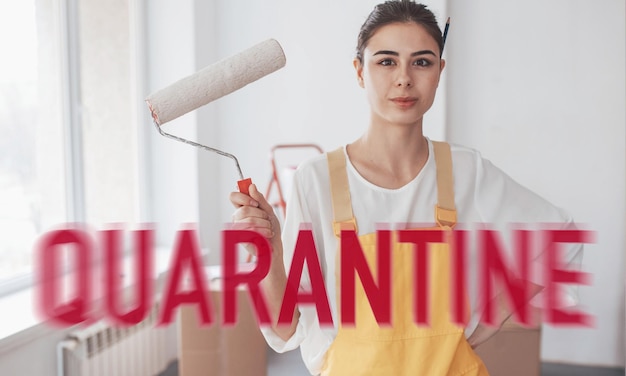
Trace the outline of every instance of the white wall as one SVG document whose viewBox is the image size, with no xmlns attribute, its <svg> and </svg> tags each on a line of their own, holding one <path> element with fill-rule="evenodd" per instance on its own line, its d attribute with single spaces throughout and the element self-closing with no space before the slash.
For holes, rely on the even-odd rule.
<svg viewBox="0 0 626 376">
<path fill-rule="evenodd" d="M 607 0 L 592 2 L 577 0 L 474 1 L 450 0 L 449 7 L 453 22 L 449 33 L 448 66 L 448 140 L 474 147 L 520 182 L 569 212 L 586 228 L 597 231 L 597 242 L 586 247 L 582 269 L 593 274 L 593 286 L 579 289 L 583 310 L 595 316 L 595 328 L 571 329 L 545 327 L 542 354 L 544 360 L 617 366 L 624 366 L 624 298 L 625 158 L 625 13 L 623 0 Z"/>
<path fill-rule="evenodd" d="M 152 202 L 149 219 L 154 221 L 159 245 L 170 246 L 174 243 L 175 234 L 183 223 L 194 223 L 198 221 L 198 166 L 196 150 L 189 146 L 161 136 L 154 128 L 148 135 L 150 146 L 149 154 L 152 179 L 149 192 Z M 148 94 L 164 87 L 183 77 L 196 72 L 196 53 L 194 19 L 195 3 L 191 0 L 172 1 L 168 0 L 146 1 L 147 63 L 147 90 L 138 101 L 143 101 Z M 163 126 L 163 131 L 188 139 L 196 139 L 197 113 L 193 112 Z M 145 127 L 153 127 L 150 121 Z"/>
<path fill-rule="evenodd" d="M 570 0 L 507 2 L 494 0 L 430 2 L 442 22 L 448 14 L 453 19 L 445 55 L 448 63 L 436 105 L 426 122 L 425 130 L 432 138 L 444 138 L 476 148 L 516 179 L 572 213 L 577 220 L 598 233 L 597 243 L 586 247 L 584 270 L 594 274 L 593 287 L 580 289 L 583 308 L 596 317 L 596 327 L 588 329 L 545 328 L 542 356 L 544 360 L 613 366 L 624 365 L 624 135 L 624 4 L 622 0 L 605 0 L 592 3 Z M 269 179 L 268 150 L 277 143 L 314 142 L 328 150 L 356 139 L 366 127 L 367 107 L 353 76 L 352 59 L 358 28 L 376 1 L 349 0 L 316 2 L 262 1 L 183 1 L 159 0 L 149 7 L 159 12 L 150 29 L 153 51 L 150 55 L 151 88 L 157 89 L 220 58 L 227 57 L 269 37 L 279 39 L 287 55 L 287 67 L 189 115 L 189 136 L 194 138 L 193 126 L 197 123 L 199 140 L 237 155 L 245 173 L 264 190 Z M 200 215 L 203 245 L 212 248 L 211 262 L 218 262 L 222 224 L 229 222 L 232 210 L 227 198 L 238 177 L 231 161 L 222 157 L 194 154 L 187 145 L 158 146 L 154 154 L 155 219 L 159 227 L 175 232 L 177 224 Z M 187 131 L 180 118 L 170 128 L 174 133 Z"/>
<path fill-rule="evenodd" d="M 18 344 L 9 349 L 2 351 L 0 358 L 0 369 L 3 375 L 30 375 L 37 376 L 52 375 L 56 374 L 57 362 L 56 346 L 60 341 L 64 340 L 71 331 L 70 329 L 63 330 L 43 329 L 36 328 L 39 336 L 35 339 L 29 339 L 27 342 Z M 32 361 L 35 353 L 37 361 Z M 22 336 L 31 336 L 21 332 Z"/>
</svg>

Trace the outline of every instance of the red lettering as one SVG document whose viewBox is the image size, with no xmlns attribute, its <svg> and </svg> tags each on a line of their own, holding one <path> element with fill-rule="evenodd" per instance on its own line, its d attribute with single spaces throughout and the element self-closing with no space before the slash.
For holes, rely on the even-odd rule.
<svg viewBox="0 0 626 376">
<path fill-rule="evenodd" d="M 49 232 L 41 238 L 38 244 L 38 270 L 41 272 L 38 291 L 41 314 L 53 324 L 70 326 L 88 321 L 92 294 L 92 282 L 90 278 L 89 268 L 92 260 L 92 245 L 88 235 L 79 229 L 64 229 Z M 63 245 L 68 250 L 68 256 L 72 253 L 75 257 L 74 281 L 72 284 L 77 290 L 74 297 L 62 303 L 64 292 L 62 278 L 64 274 L 60 265 L 63 259 Z"/>
<path fill-rule="evenodd" d="M 355 231 L 345 231 L 341 232 L 341 247 L 340 274 L 341 292 L 340 296 L 341 304 L 341 324 L 355 324 L 355 290 L 356 270 L 375 317 L 379 324 L 391 324 L 391 281 L 390 276 L 391 268 L 390 255 L 390 231 L 386 230 L 377 231 L 377 272 L 378 286 L 376 285 Z"/>
<path fill-rule="evenodd" d="M 300 230 L 295 246 L 294 255 L 290 268 L 285 291 L 278 320 L 278 324 L 288 324 L 292 322 L 294 310 L 297 303 L 311 303 L 315 305 L 317 312 L 320 324 L 332 325 L 333 322 L 319 259 L 311 230 Z M 299 289 L 303 268 L 306 263 L 311 285 L 311 292 L 300 292 Z"/>
<path fill-rule="evenodd" d="M 145 317 L 153 301 L 153 231 L 145 229 L 134 232 L 135 265 L 135 295 L 137 301 L 135 307 L 123 314 L 120 307 L 123 303 L 124 299 L 123 289 L 120 285 L 123 280 L 121 269 L 122 259 L 120 255 L 120 248 L 122 244 L 122 230 L 107 230 L 103 232 L 102 238 L 105 255 L 105 282 L 106 290 L 105 294 L 106 308 L 110 319 L 118 325 L 132 325 L 140 323 Z"/>
<path fill-rule="evenodd" d="M 467 292 L 465 288 L 466 280 L 466 272 L 465 268 L 466 262 L 466 245 L 467 231 L 463 230 L 455 230 L 453 233 L 454 237 L 451 246 L 451 266 L 453 271 L 451 276 L 452 296 L 451 294 L 452 317 L 452 321 L 458 325 L 465 326 L 469 320 L 469 303 L 467 297 Z"/>
<path fill-rule="evenodd" d="M 430 284 L 429 259 L 427 251 L 427 243 L 440 243 L 444 241 L 444 234 L 442 230 L 437 229 L 433 230 L 403 230 L 399 231 L 399 242 L 413 243 L 415 252 L 414 265 L 415 274 L 414 319 L 417 324 L 426 325 L 430 322 Z"/>
<path fill-rule="evenodd" d="M 93 264 L 92 241 L 87 232 L 76 227 L 48 232 L 41 237 L 36 247 L 37 308 L 42 316 L 54 324 L 68 326 L 95 320 L 98 316 L 93 307 L 93 277 L 98 270 Z M 508 260 L 502 253 L 503 248 L 495 231 L 478 230 L 477 236 L 481 270 L 480 288 L 485 322 L 495 326 L 502 318 L 495 314 L 494 295 L 505 297 L 517 320 L 523 324 L 531 324 L 529 301 L 531 297 L 530 268 L 532 231 L 518 230 L 514 231 L 514 259 Z M 379 324 L 388 325 L 392 322 L 391 263 L 391 230 L 377 231 L 377 254 L 370 259 L 364 254 L 355 231 L 341 231 L 340 272 L 341 319 L 343 324 L 354 324 L 356 319 L 355 295 L 357 274 L 374 316 Z M 460 325 L 466 324 L 469 317 L 469 307 L 466 288 L 467 240 L 468 231 L 457 230 L 445 233 L 440 229 L 427 230 L 398 230 L 398 242 L 412 243 L 414 254 L 413 308 L 415 323 L 423 325 L 430 323 L 431 273 L 440 273 L 431 266 L 427 244 L 450 241 L 450 292 L 451 320 Z M 125 299 L 121 282 L 121 230 L 109 230 L 102 233 L 102 248 L 104 252 L 105 312 L 118 325 L 133 325 L 142 321 L 153 303 L 153 230 L 134 231 L 134 278 L 131 290 L 135 295 L 132 305 Z M 237 287 L 246 284 L 260 323 L 270 323 L 270 316 L 259 283 L 268 275 L 273 250 L 265 237 L 253 231 L 225 230 L 223 234 L 223 324 L 234 324 L 237 316 Z M 179 231 L 163 295 L 159 326 L 173 321 L 173 312 L 180 304 L 194 304 L 199 311 L 203 325 L 213 323 L 196 232 L 189 229 Z M 562 262 L 561 243 L 592 243 L 594 232 L 567 229 L 544 231 L 544 275 L 545 321 L 552 324 L 592 325 L 592 315 L 573 309 L 565 310 L 560 284 L 590 284 L 590 274 L 581 272 Z M 320 324 L 334 324 L 312 230 L 301 230 L 297 240 L 278 319 L 279 324 L 290 323 L 297 304 L 315 304 Z M 238 269 L 237 244 L 249 243 L 257 248 L 257 262 L 253 270 L 245 272 Z M 299 291 L 305 263 L 309 274 L 311 285 L 310 291 Z M 64 266 L 73 267 L 72 275 L 65 276 Z M 518 267 L 512 269 L 507 261 Z"/>
<path fill-rule="evenodd" d="M 176 243 L 176 247 L 165 288 L 163 303 L 158 324 L 158 326 L 171 323 L 174 309 L 182 304 L 196 304 L 201 316 L 202 324 L 210 324 L 212 321 L 210 310 L 210 303 L 204 288 L 206 285 L 204 272 L 202 265 L 197 236 L 195 230 L 188 229 L 179 231 Z M 189 269 L 191 280 L 193 283 L 193 289 L 183 292 L 179 291 L 179 286 L 183 280 L 183 271 L 187 268 Z"/>
<path fill-rule="evenodd" d="M 492 277 L 498 276 L 500 281 L 504 281 L 504 292 L 514 310 L 514 314 L 522 324 L 530 325 L 528 279 L 529 239 L 530 231 L 515 230 L 515 240 L 517 258 L 516 262 L 519 266 L 519 272 L 516 277 L 505 265 L 500 251 L 502 247 L 496 238 L 498 232 L 490 230 L 479 230 L 478 236 L 483 247 L 483 268 L 482 289 L 485 308 L 484 314 L 485 324 L 496 325 L 505 318 L 497 317 L 494 311 L 496 302 L 493 298 L 498 294 L 493 294 Z"/>
<path fill-rule="evenodd" d="M 272 253 L 270 246 L 266 238 L 257 232 L 246 230 L 223 230 L 223 250 L 224 302 L 223 306 L 224 312 L 224 324 L 233 324 L 236 322 L 237 302 L 237 286 L 241 284 L 248 284 L 247 289 L 253 302 L 259 322 L 263 324 L 271 323 L 267 307 L 262 292 L 258 286 L 261 281 L 268 273 L 270 268 Z M 257 263 L 256 268 L 247 273 L 239 273 L 237 270 L 237 250 L 236 245 L 241 243 L 250 243 L 256 247 Z"/>
<path fill-rule="evenodd" d="M 585 326 L 589 326 L 593 325 L 593 320 L 591 316 L 583 312 L 574 310 L 570 312 L 563 310 L 562 296 L 558 284 L 563 283 L 590 285 L 590 274 L 572 270 L 566 270 L 567 266 L 559 262 L 560 258 L 560 249 L 559 245 L 562 243 L 589 243 L 593 242 L 593 233 L 588 231 L 578 230 L 546 230 L 545 234 L 547 245 L 545 258 L 546 260 L 546 290 L 544 296 L 546 300 L 547 317 L 546 322 L 550 323 L 569 324 L 577 324 Z"/>
</svg>

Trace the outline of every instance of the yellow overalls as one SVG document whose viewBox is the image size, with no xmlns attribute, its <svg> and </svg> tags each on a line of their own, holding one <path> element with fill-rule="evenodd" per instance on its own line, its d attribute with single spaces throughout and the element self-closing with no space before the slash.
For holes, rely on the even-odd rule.
<svg viewBox="0 0 626 376">
<path fill-rule="evenodd" d="M 464 329 L 451 321 L 450 306 L 450 272 L 448 243 L 434 243 L 429 245 L 430 303 L 429 326 L 419 326 L 414 323 L 413 303 L 414 295 L 414 259 L 413 243 L 398 243 L 394 233 L 391 259 L 392 325 L 380 327 L 377 323 L 361 284 L 357 281 L 355 290 L 356 300 L 355 325 L 339 325 L 338 333 L 326 355 L 322 375 L 366 375 L 483 376 L 488 375 L 486 367 L 467 342 L 464 335 Z M 328 154 L 335 235 L 340 236 L 340 230 L 350 226 L 355 230 L 357 224 L 352 211 L 344 151 L 339 149 Z M 454 202 L 451 154 L 449 144 L 434 142 L 434 151 L 437 173 L 438 204 L 435 208 L 435 218 L 439 228 L 450 230 L 456 223 L 456 212 Z M 359 236 L 360 243 L 370 268 L 376 276 L 376 233 L 371 233 Z M 336 259 L 337 303 L 340 308 L 339 250 Z"/>
</svg>

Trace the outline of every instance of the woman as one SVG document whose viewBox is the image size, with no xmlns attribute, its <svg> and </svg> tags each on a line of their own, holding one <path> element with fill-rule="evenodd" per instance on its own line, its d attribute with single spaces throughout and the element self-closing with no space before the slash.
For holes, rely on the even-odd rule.
<svg viewBox="0 0 626 376">
<path fill-rule="evenodd" d="M 349 226 L 356 230 L 364 253 L 369 260 L 376 260 L 376 227 L 382 224 L 393 230 L 413 228 L 416 223 L 429 223 L 428 227 L 449 229 L 457 223 L 568 222 L 569 218 L 544 200 L 516 183 L 473 150 L 459 146 L 433 142 L 422 134 L 423 115 L 431 108 L 445 63 L 441 58 L 443 38 L 433 14 L 423 5 L 404 0 L 394 0 L 376 6 L 361 28 L 354 63 L 358 84 L 365 90 L 370 107 L 370 120 L 364 135 L 345 147 L 306 162 L 296 172 L 282 237 L 279 236 L 279 224 L 271 207 L 253 185 L 248 196 L 235 192 L 229 197 L 236 208 L 233 220 L 266 236 L 271 243 L 273 255 L 271 268 L 262 285 L 274 324 L 262 330 L 270 346 L 280 353 L 300 346 L 305 363 L 312 374 L 345 375 L 488 375 L 487 369 L 472 349 L 495 333 L 497 329 L 477 324 L 481 313 L 475 311 L 466 329 L 453 324 L 449 315 L 449 257 L 446 244 L 431 244 L 430 282 L 434 291 L 429 326 L 415 326 L 412 305 L 414 269 L 410 242 L 395 242 L 392 251 L 392 326 L 378 326 L 362 289 L 357 288 L 355 326 L 341 326 L 337 299 L 339 288 L 338 260 L 339 228 Z M 290 325 L 276 325 L 287 280 L 286 271 L 292 260 L 296 238 L 301 224 L 310 224 L 319 256 L 334 322 L 333 326 L 320 325 L 315 306 L 299 305 Z M 299 288 L 310 291 L 310 282 L 305 272 Z"/>
</svg>

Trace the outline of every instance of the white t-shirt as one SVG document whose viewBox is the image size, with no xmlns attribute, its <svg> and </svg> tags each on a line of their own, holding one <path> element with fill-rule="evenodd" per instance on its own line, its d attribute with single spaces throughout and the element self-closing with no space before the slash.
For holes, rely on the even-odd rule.
<svg viewBox="0 0 626 376">
<path fill-rule="evenodd" d="M 315 306 L 308 304 L 299 305 L 300 317 L 295 334 L 287 341 L 283 341 L 268 327 L 263 327 L 262 331 L 269 345 L 277 352 L 285 352 L 300 347 L 304 361 L 311 374 L 318 374 L 321 370 L 326 352 L 337 334 L 338 322 L 336 298 L 335 259 L 338 243 L 332 228 L 333 217 L 327 160 L 325 153 L 303 163 L 295 173 L 282 235 L 284 250 L 284 261 L 288 272 L 290 266 L 298 233 L 302 223 L 312 229 L 325 283 L 332 314 L 334 326 L 323 326 L 319 324 Z M 499 231 L 506 245 L 511 229 L 510 224 L 536 224 L 557 223 L 562 226 L 572 221 L 568 215 L 531 191 L 520 185 L 474 150 L 451 144 L 454 182 L 454 192 L 458 223 L 457 228 L 475 229 L 479 224 Z M 379 224 L 390 230 L 435 226 L 434 208 L 437 202 L 436 169 L 432 142 L 428 139 L 429 157 L 421 172 L 409 183 L 398 189 L 381 188 L 365 180 L 354 167 L 346 154 L 347 169 L 353 212 L 357 222 L 359 235 L 375 232 Z M 476 286 L 476 264 L 475 249 L 470 249 L 468 277 L 471 303 L 474 308 L 477 299 Z M 568 262 L 579 263 L 582 256 L 582 245 L 568 246 L 565 256 Z M 479 314 L 474 313 L 466 329 L 466 337 L 472 333 L 478 322 Z M 305 267 L 299 288 L 310 292 L 310 282 Z M 574 289 L 568 288 L 567 295 L 570 305 L 575 297 Z M 507 251 L 513 247 L 506 246 Z"/>
</svg>

